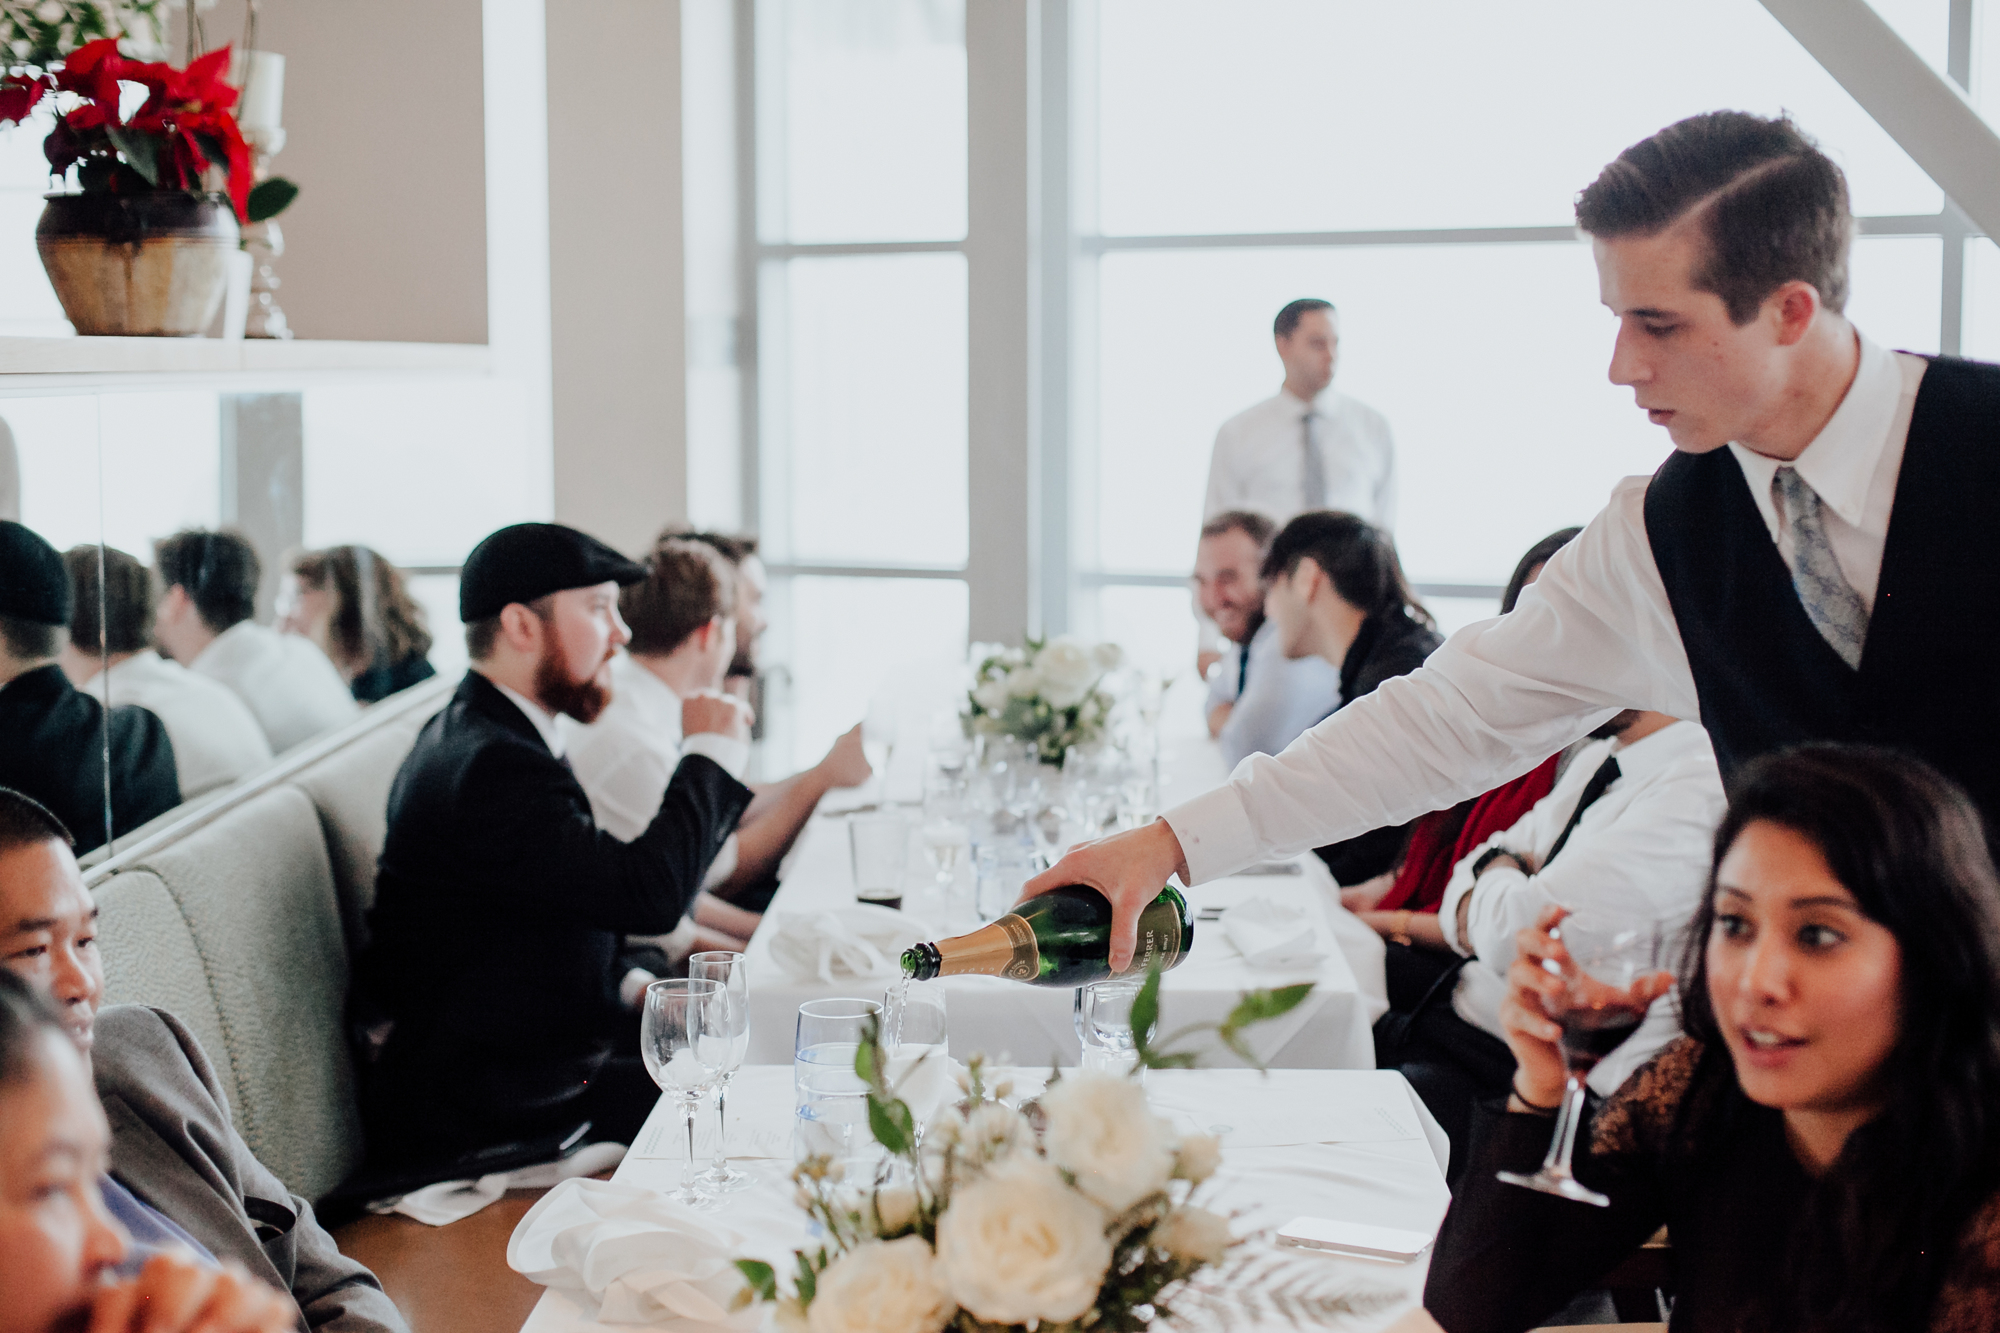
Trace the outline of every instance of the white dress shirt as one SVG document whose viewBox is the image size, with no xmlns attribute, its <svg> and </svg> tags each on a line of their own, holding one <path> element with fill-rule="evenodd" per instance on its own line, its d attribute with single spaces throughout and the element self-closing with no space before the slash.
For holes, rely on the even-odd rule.
<svg viewBox="0 0 2000 1333">
<path fill-rule="evenodd" d="M 1557 903 L 1583 914 L 1595 905 L 1646 906 L 1671 943 L 1660 965 L 1674 968 L 1685 929 L 1705 890 L 1715 829 L 1727 805 L 1719 771 L 1706 731 L 1694 723 L 1678 722 L 1629 745 L 1604 740 L 1580 749 L 1554 789 L 1512 827 L 1495 835 L 1456 865 L 1439 910 L 1438 921 L 1451 948 L 1473 957 L 1460 974 L 1452 1002 L 1460 1018 L 1505 1040 L 1498 1019 L 1519 931 L 1533 927 L 1542 910 Z M 1655 1002 L 1640 1029 L 1597 1067 L 1587 1081 L 1604 1096 L 1679 1033 L 1678 1012 L 1671 995 Z M 1488 849 L 1501 848 L 1541 868 L 1605 757 L 1617 757 L 1620 774 L 1584 812 L 1559 856 L 1531 876 L 1502 861 L 1493 865 L 1474 883 L 1471 868 Z M 1457 929 L 1460 904 L 1470 894 L 1464 936 Z"/>
<path fill-rule="evenodd" d="M 560 720 L 572 769 L 589 798 L 597 825 L 622 841 L 632 841 L 650 825 L 660 809 L 673 772 L 685 754 L 704 754 L 739 778 L 749 758 L 746 741 L 710 732 L 683 738 L 681 717 L 682 699 L 669 685 L 629 655 L 620 653 L 611 664 L 613 699 L 596 721 L 586 726 L 566 717 Z M 732 832 L 702 881 L 704 890 L 724 881 L 734 870 L 738 855 L 737 837 Z"/>
<path fill-rule="evenodd" d="M 1340 670 L 1317 655 L 1292 660 L 1284 656 L 1275 622 L 1265 620 L 1247 645 L 1233 644 L 1210 679 L 1206 710 L 1210 712 L 1224 704 L 1234 705 L 1216 741 L 1224 757 L 1232 767 L 1251 753 L 1277 753 L 1336 708 L 1341 700 Z M 1239 692 L 1245 654 L 1248 658 L 1247 684 Z"/>
<path fill-rule="evenodd" d="M 244 620 L 224 631 L 190 665 L 191 670 L 227 685 L 245 704 L 262 729 L 273 752 L 279 754 L 352 719 L 359 710 L 353 695 L 325 654 L 308 639 Z"/>
<path fill-rule="evenodd" d="M 1625 708 L 1643 708 L 1698 721 L 1699 703 L 1689 661 L 1647 539 L 1643 511 L 1648 477 L 1619 482 L 1606 509 L 1550 561 L 1511 614 L 1467 627 L 1451 637 L 1418 671 L 1391 680 L 1312 729 L 1279 756 L 1252 756 L 1238 765 L 1227 784 L 1166 812 L 1197 885 L 1262 860 L 1280 859 L 1452 805 L 1519 775 Z M 1850 581 L 1872 599 L 1896 481 L 1888 453 L 1900 462 L 1922 360 L 1882 350 L 1863 336 L 1857 377 L 1837 411 L 1795 464 L 1827 503 L 1829 543 Z M 1769 506 L 1768 475 L 1760 482 L 1745 469 L 1745 481 L 1761 507 Z"/>
<path fill-rule="evenodd" d="M 1393 526 L 1396 495 L 1393 442 L 1389 425 L 1382 413 L 1329 387 L 1311 404 L 1327 488 L 1324 506 L 1307 506 L 1302 492 L 1304 420 L 1309 405 L 1286 389 L 1230 418 L 1219 428 L 1212 453 L 1203 521 L 1229 510 L 1251 510 L 1265 514 L 1281 525 L 1307 508 L 1322 507 L 1354 513 L 1386 529 Z"/>
<path fill-rule="evenodd" d="M 558 724 L 557 716 L 527 696 L 487 676 L 486 680 L 516 706 L 531 723 L 553 757 L 562 761 L 566 756 L 566 736 Z"/>
<path fill-rule="evenodd" d="M 189 800 L 235 782 L 266 767 L 274 755 L 261 727 L 243 702 L 227 686 L 149 651 L 133 655 L 91 678 L 85 689 L 110 706 L 138 705 L 158 716 L 172 744 L 182 800 Z"/>
</svg>

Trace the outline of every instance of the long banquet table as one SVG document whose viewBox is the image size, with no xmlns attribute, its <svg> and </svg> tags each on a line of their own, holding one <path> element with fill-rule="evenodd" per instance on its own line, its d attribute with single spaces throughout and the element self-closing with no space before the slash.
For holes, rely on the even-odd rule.
<svg viewBox="0 0 2000 1333">
<path fill-rule="evenodd" d="M 1234 1216 L 1238 1236 L 1269 1230 L 1302 1215 L 1434 1232 L 1450 1200 L 1443 1178 L 1447 1140 L 1399 1073 L 1385 1071 L 1279 1070 L 1265 1076 L 1249 1070 L 1198 1070 L 1149 1073 L 1146 1086 L 1155 1108 L 1185 1130 L 1218 1133 L 1224 1140 L 1223 1166 L 1201 1197 L 1206 1206 Z M 766 1259 L 788 1272 L 790 1251 L 808 1241 L 807 1221 L 791 1200 L 791 1132 L 794 1098 L 788 1068 L 745 1067 L 731 1093 L 730 1155 L 756 1179 L 754 1186 L 731 1195 L 711 1214 L 717 1226 L 740 1235 L 745 1256 Z M 1320 1269 L 1336 1284 L 1377 1298 L 1372 1313 L 1347 1327 L 1377 1330 L 1408 1311 L 1419 1298 L 1430 1255 L 1428 1249 L 1408 1264 L 1299 1252 L 1296 1260 Z M 685 1154 L 678 1110 L 662 1101 L 614 1177 L 618 1182 L 669 1190 L 680 1180 Z M 631 1327 L 598 1323 L 588 1302 L 566 1291 L 550 1290 L 541 1298 L 522 1333 L 573 1333 Z M 1016 1096 L 1033 1095 L 1046 1073 L 1015 1070 Z M 698 1160 L 711 1152 L 714 1115 L 706 1108 L 696 1148 Z M 712 1333 L 714 1326 L 672 1319 L 653 1328 Z"/>
<path fill-rule="evenodd" d="M 1196 922 L 1194 951 L 1163 981 L 1161 1031 L 1220 1020 L 1243 990 L 1311 981 L 1315 991 L 1298 1010 L 1248 1032 L 1251 1046 L 1267 1064 L 1278 1068 L 1373 1069 L 1372 1023 L 1387 1009 L 1380 937 L 1339 905 L 1337 887 L 1320 859 L 1308 853 L 1288 864 L 1287 872 L 1239 875 L 1204 884 L 1187 892 L 1191 912 L 1262 898 L 1305 911 L 1324 957 L 1316 966 L 1281 969 L 1250 967 L 1213 922 Z M 747 954 L 753 994 L 749 1063 L 778 1064 L 792 1060 L 796 1011 L 803 1001 L 840 996 L 881 999 L 891 976 L 830 982 L 789 975 L 772 957 L 770 936 L 775 918 L 852 904 L 855 894 L 844 819 L 832 813 L 813 818 L 783 868 L 781 885 Z M 946 991 L 951 1053 L 961 1060 L 978 1053 L 1024 1065 L 1075 1064 L 1080 1054 L 1072 1018 L 1073 990 L 1032 987 L 991 977 L 952 977 L 929 983 Z M 1190 679 L 1170 692 L 1162 724 L 1163 805 L 1220 785 L 1228 771 L 1200 725 L 1198 684 Z M 913 853 L 905 904 L 934 938 L 974 928 L 976 918 L 945 918 L 918 853 Z M 1210 1039 L 1196 1042 L 1204 1067 L 1240 1067 L 1242 1062 Z M 969 869 L 960 867 L 961 894 L 969 897 Z"/>
</svg>

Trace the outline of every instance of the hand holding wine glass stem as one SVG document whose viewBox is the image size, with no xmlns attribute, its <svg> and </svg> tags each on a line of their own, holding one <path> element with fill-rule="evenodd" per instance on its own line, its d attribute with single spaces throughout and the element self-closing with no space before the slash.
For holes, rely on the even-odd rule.
<svg viewBox="0 0 2000 1333">
<path fill-rule="evenodd" d="M 1508 993 L 1500 1012 L 1502 1027 L 1517 1064 L 1513 1091 L 1521 1100 L 1543 1108 L 1555 1105 L 1563 1095 L 1569 1073 L 1561 1048 L 1561 1014 L 1578 1007 L 1615 1007 L 1643 1014 L 1652 1001 L 1672 988 L 1675 978 L 1664 970 L 1639 978 L 1628 988 L 1616 987 L 1580 972 L 1554 929 L 1567 913 L 1561 906 L 1546 909 L 1535 925 L 1516 934 L 1517 956 L 1508 973 Z"/>
<path fill-rule="evenodd" d="M 1185 885 L 1188 875 L 1186 859 L 1178 839 L 1164 819 L 1156 819 L 1149 825 L 1077 846 L 1046 871 L 1025 882 L 1021 901 L 1070 885 L 1087 885 L 1102 894 L 1113 906 L 1109 966 L 1114 973 L 1128 969 L 1136 953 L 1139 916 L 1159 893 L 1171 876 L 1178 874 Z"/>
</svg>

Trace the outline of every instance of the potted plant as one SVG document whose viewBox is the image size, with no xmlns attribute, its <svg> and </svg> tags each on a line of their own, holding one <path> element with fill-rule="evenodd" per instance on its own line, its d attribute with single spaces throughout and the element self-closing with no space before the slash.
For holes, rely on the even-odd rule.
<svg viewBox="0 0 2000 1333">
<path fill-rule="evenodd" d="M 240 94 L 224 80 L 231 54 L 227 46 L 194 60 L 185 68 L 121 55 L 116 37 L 92 39 L 54 62 L 44 50 L 31 53 L 48 64 L 18 65 L 0 79 L 0 123 L 20 123 L 48 99 L 56 113 L 43 147 L 53 175 L 65 178 L 74 167 L 77 192 L 51 194 L 37 230 L 37 248 L 64 310 L 80 334 L 197 336 L 210 324 L 223 301 L 231 258 L 240 245 L 239 223 L 250 221 L 251 156 L 232 111 Z M 121 84 L 144 88 L 145 98 L 127 114 L 121 103 Z"/>
</svg>

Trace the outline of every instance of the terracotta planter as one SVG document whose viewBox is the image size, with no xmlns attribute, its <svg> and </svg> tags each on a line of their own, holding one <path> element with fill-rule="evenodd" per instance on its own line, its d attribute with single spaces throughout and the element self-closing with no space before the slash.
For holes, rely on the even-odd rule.
<svg viewBox="0 0 2000 1333">
<path fill-rule="evenodd" d="M 201 336 L 214 319 L 224 299 L 232 255 L 239 251 L 238 222 L 225 196 L 162 192 L 132 195 L 94 193 L 50 195 L 36 232 L 39 254 L 61 304 L 80 335 Z"/>
</svg>

